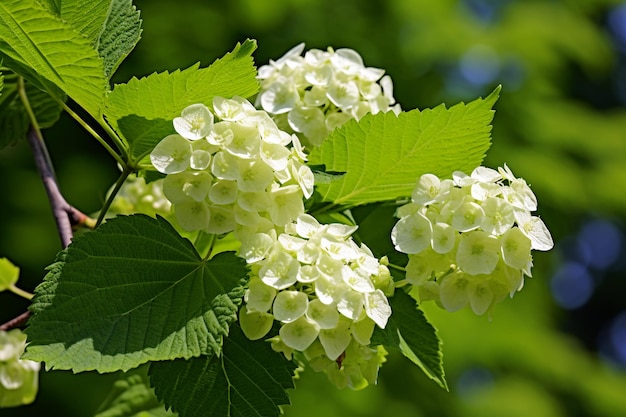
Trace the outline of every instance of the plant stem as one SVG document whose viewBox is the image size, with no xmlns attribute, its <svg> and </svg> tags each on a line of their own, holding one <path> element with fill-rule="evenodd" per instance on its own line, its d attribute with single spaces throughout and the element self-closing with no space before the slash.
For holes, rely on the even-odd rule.
<svg viewBox="0 0 626 417">
<path fill-rule="evenodd" d="M 387 266 L 390 268 L 398 270 L 404 272 L 406 272 L 406 269 L 403 267 L 390 263 Z"/>
<path fill-rule="evenodd" d="M 87 132 L 93 136 L 122 167 L 126 166 L 126 162 L 122 158 L 99 134 L 65 103 L 59 100 L 59 103 L 67 113 L 83 127 Z M 109 127 L 107 132 L 110 136 L 113 135 L 115 141 L 118 146 L 117 139 L 112 131 Z M 103 121 L 100 125 L 107 126 Z"/>
<path fill-rule="evenodd" d="M 18 327 L 22 325 L 27 321 L 30 316 L 30 311 L 27 311 L 1 325 L 0 326 L 0 331 L 5 331 Z"/>
<path fill-rule="evenodd" d="M 11 285 L 8 289 L 15 294 L 24 298 L 30 300 L 33 298 L 33 294 L 21 289 L 15 285 Z"/>
<path fill-rule="evenodd" d="M 126 165 L 124 165 L 123 171 L 117 179 L 113 189 L 107 198 L 103 206 L 100 211 L 99 215 L 96 222 L 96 226 L 102 223 L 105 217 L 107 212 L 111 205 L 115 197 L 118 193 L 128 177 L 133 171 L 131 168 Z"/>
</svg>

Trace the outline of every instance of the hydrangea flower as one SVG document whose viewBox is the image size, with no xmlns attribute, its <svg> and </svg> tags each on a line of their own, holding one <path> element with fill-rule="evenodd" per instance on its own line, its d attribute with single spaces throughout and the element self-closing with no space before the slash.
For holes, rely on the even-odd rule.
<svg viewBox="0 0 626 417">
<path fill-rule="evenodd" d="M 395 103 L 391 78 L 384 74 L 384 70 L 365 66 L 360 55 L 352 49 L 343 48 L 335 50 L 329 48 L 325 51 L 314 49 L 309 50 L 302 56 L 304 49 L 304 42 L 289 50 L 282 58 L 260 67 L 258 77 L 261 81 L 261 91 L 257 97 L 255 105 L 271 114 L 278 120 L 281 127 L 289 128 L 300 135 L 304 143 L 310 146 L 318 146 L 334 128 L 339 126 L 351 119 L 361 119 L 365 114 L 392 111 L 397 114 L 401 111 L 400 106 Z"/>
<path fill-rule="evenodd" d="M 40 363 L 27 360 L 20 359 L 26 344 L 26 336 L 18 328 L 7 332 L 0 330 L 0 407 L 11 407 L 29 404 L 34 401 L 38 390 L 38 373 L 40 369 Z"/>
<path fill-rule="evenodd" d="M 281 323 L 279 334 L 273 341 L 276 349 L 285 352 L 289 357 L 294 350 L 316 358 L 316 363 L 339 363 L 354 364 L 354 369 L 341 371 L 350 375 L 351 383 L 345 379 L 342 385 L 361 386 L 364 380 L 372 382 L 371 372 L 363 370 L 361 366 L 370 369 L 375 364 L 376 371 L 381 362 L 377 349 L 368 347 L 375 327 L 385 328 L 392 311 L 386 296 L 393 293 L 393 283 L 388 269 L 377 260 L 365 245 L 357 245 L 351 237 L 357 227 L 338 224 L 320 224 L 314 217 L 303 213 L 279 232 L 277 228 L 243 227 L 234 232 L 242 244 L 238 254 L 249 263 L 252 273 L 244 299 L 245 305 L 240 311 L 241 328 L 250 340 L 260 339 L 266 336 L 275 320 Z"/>
<path fill-rule="evenodd" d="M 420 177 L 412 193 L 411 202 L 398 208 L 397 214 L 400 219 L 393 228 L 391 237 L 396 250 L 410 255 L 406 269 L 406 280 L 417 288 L 422 301 L 434 298 L 448 311 L 455 311 L 469 305 L 476 314 L 483 314 L 504 298 L 507 294 L 511 296 L 523 287 L 524 275 L 531 276 L 532 260 L 531 249 L 545 251 L 554 247 L 551 235 L 542 220 L 531 213 L 537 209 L 537 199 L 525 180 L 516 177 L 506 165 L 496 170 L 480 166 L 469 175 L 461 172 L 453 173 L 452 179 L 440 179 L 432 174 L 425 174 Z"/>
<path fill-rule="evenodd" d="M 166 176 L 162 183 L 163 193 L 173 206 L 177 223 L 186 231 L 202 230 L 214 234 L 223 234 L 233 231 L 238 224 L 254 225 L 265 220 L 281 227 L 293 220 L 304 211 L 302 199 L 310 197 L 313 191 L 313 173 L 305 164 L 306 158 L 297 136 L 280 130 L 265 111 L 257 110 L 247 100 L 237 97 L 230 99 L 215 97 L 213 101 L 213 110 L 202 104 L 194 104 L 182 110 L 181 116 L 174 119 L 173 123 L 176 133 L 163 138 L 151 152 L 150 159 L 154 167 Z"/>
</svg>

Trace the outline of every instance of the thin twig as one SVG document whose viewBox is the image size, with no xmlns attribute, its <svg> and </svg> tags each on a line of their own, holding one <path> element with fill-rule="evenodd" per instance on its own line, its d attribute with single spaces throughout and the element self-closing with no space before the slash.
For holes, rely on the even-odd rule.
<svg viewBox="0 0 626 417">
<path fill-rule="evenodd" d="M 31 314 L 30 311 L 27 311 L 1 325 L 0 326 L 0 331 L 5 331 L 18 327 L 22 326 L 27 321 Z"/>
<path fill-rule="evenodd" d="M 72 213 L 72 208 L 63 197 L 59 189 L 57 182 L 51 169 L 47 162 L 48 159 L 44 156 L 47 152 L 42 139 L 34 128 L 31 128 L 26 136 L 33 151 L 34 159 L 45 189 L 48 196 L 63 248 L 67 247 L 70 243 L 73 236 L 72 225 L 68 213 Z"/>
</svg>

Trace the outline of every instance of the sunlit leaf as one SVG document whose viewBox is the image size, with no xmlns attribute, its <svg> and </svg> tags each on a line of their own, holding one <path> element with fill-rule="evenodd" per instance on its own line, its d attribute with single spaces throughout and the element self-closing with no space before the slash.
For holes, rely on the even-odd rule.
<svg viewBox="0 0 626 417">
<path fill-rule="evenodd" d="M 48 9 L 66 22 L 76 31 L 91 41 L 93 45 L 96 45 L 105 24 L 110 6 L 111 0 L 93 0 L 89 1 L 79 0 L 59 0 L 58 8 L 48 0 Z"/>
<path fill-rule="evenodd" d="M 282 414 L 278 406 L 290 403 L 285 389 L 294 388 L 293 376 L 297 366 L 293 361 L 289 361 L 280 353 L 274 351 L 269 343 L 262 341 L 251 341 L 245 337 L 238 326 L 232 326 L 229 336 L 225 339 L 222 354 L 182 360 L 151 363 L 150 368 L 150 378 L 158 397 L 182 417 L 226 416 L 237 417 L 273 417 Z"/>
<path fill-rule="evenodd" d="M 258 91 L 258 83 L 256 79 L 256 72 L 251 55 L 256 48 L 256 41 L 248 40 L 241 44 L 237 44 L 234 50 L 215 62 L 207 68 L 199 68 L 199 63 L 182 71 L 156 73 L 141 79 L 133 78 L 126 84 L 116 85 L 107 98 L 106 117 L 115 127 L 123 116 L 135 115 L 148 119 L 158 119 L 173 120 L 186 106 L 196 103 L 203 103 L 211 108 L 213 97 L 218 96 L 230 97 L 235 96 L 250 97 Z"/>
<path fill-rule="evenodd" d="M 460 103 L 449 109 L 442 105 L 433 109 L 413 110 L 396 116 L 393 112 L 366 115 L 358 122 L 352 120 L 332 133 L 320 146 L 312 151 L 309 159 L 312 164 L 324 164 L 327 170 L 347 173 L 344 177 L 330 183 L 320 183 L 317 188 L 324 200 L 338 204 L 355 205 L 394 199 L 410 195 L 417 178 L 424 173 L 432 173 L 441 177 L 449 177 L 454 170 L 470 171 L 481 163 L 490 144 L 491 121 L 494 113 L 491 109 L 499 95 L 499 88 L 485 99 L 478 99 L 468 104 Z"/>
<path fill-rule="evenodd" d="M 98 52 L 104 61 L 104 67 L 105 73 L 109 78 L 112 74 L 133 49 L 139 41 L 141 34 L 141 24 L 140 13 L 132 3 L 132 0 L 112 0 L 108 16 L 104 28 L 98 41 Z"/>
<path fill-rule="evenodd" d="M 28 79 L 36 85 L 45 88 L 50 92 L 49 83 L 54 84 L 94 116 L 98 117 L 101 113 L 107 82 L 104 74 L 103 63 L 88 39 L 76 31 L 67 23 L 47 10 L 35 0 L 3 0 L 0 4 L 0 56 L 5 58 L 3 64 Z"/>
<path fill-rule="evenodd" d="M 48 368 L 71 369 L 75 372 L 90 370 L 105 372 L 130 369 L 148 361 L 184 358 L 220 352 L 223 338 L 236 316 L 247 274 L 246 263 L 231 252 L 219 254 L 207 261 L 201 259 L 192 244 L 177 233 L 168 222 L 161 218 L 154 219 L 144 215 L 133 215 L 111 219 L 94 231 L 76 237 L 70 246 L 60 254 L 37 291 L 31 307 L 32 314 L 27 331 L 30 342 L 26 355 L 33 360 L 45 361 Z"/>
</svg>

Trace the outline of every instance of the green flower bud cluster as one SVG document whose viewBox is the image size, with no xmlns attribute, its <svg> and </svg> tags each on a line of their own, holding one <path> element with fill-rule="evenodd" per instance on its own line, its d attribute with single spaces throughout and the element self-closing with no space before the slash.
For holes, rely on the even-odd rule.
<svg viewBox="0 0 626 417">
<path fill-rule="evenodd" d="M 110 208 L 110 212 L 118 214 L 124 214 L 143 213 L 154 217 L 157 213 L 166 218 L 171 212 L 172 203 L 166 198 L 163 192 L 163 180 L 161 179 L 146 183 L 143 177 L 129 176 L 120 189 L 115 198 Z"/>
<path fill-rule="evenodd" d="M 0 407 L 13 407 L 32 403 L 35 399 L 38 389 L 38 374 L 40 367 L 40 363 L 27 360 L 20 359 L 21 355 L 23 354 L 26 342 L 26 335 L 16 328 L 7 332 L 0 330 Z"/>
<path fill-rule="evenodd" d="M 279 335 L 273 339 L 275 349 L 290 357 L 294 351 L 303 352 L 305 358 L 315 358 L 315 369 L 331 373 L 341 386 L 361 387 L 374 380 L 378 366 L 382 363 L 377 348 L 369 348 L 370 340 L 376 325 L 384 329 L 392 312 L 386 295 L 392 295 L 393 288 L 391 276 L 387 268 L 380 264 L 365 245 L 357 245 L 350 237 L 357 227 L 340 224 L 321 224 L 309 214 L 301 214 L 295 222 L 285 226 L 282 232 L 276 230 L 240 229 L 235 233 L 241 242 L 240 254 L 251 266 L 251 278 L 244 298 L 245 304 L 240 313 L 240 325 L 247 337 L 254 340 L 266 337 L 275 320 L 281 323 Z M 321 362 L 332 367 L 320 366 Z"/>
<path fill-rule="evenodd" d="M 531 276 L 532 261 L 531 250 L 550 250 L 553 246 L 553 241 L 544 223 L 530 212 L 537 210 L 537 199 L 524 179 L 515 177 L 507 165 L 497 170 L 479 166 L 469 176 L 461 172 L 455 172 L 452 179 L 440 180 L 436 175 L 426 174 L 422 175 L 413 191 L 411 202 L 398 208 L 397 214 L 400 219 L 393 228 L 391 237 L 396 249 L 409 255 L 409 261 L 406 267 L 406 280 L 416 288 L 422 301 L 434 299 L 447 310 L 455 311 L 469 305 L 476 314 L 483 314 L 508 295 L 512 295 L 523 287 L 524 275 Z"/>
<path fill-rule="evenodd" d="M 172 122 L 177 133 L 166 137 L 159 142 L 150 154 L 151 163 L 160 172 L 167 175 L 163 181 L 163 193 L 172 204 L 178 224 L 186 231 L 202 230 L 212 234 L 223 234 L 233 231 L 237 225 L 254 226 L 265 221 L 281 227 L 294 220 L 303 210 L 303 198 L 309 198 L 313 191 L 313 173 L 304 163 L 306 159 L 297 137 L 280 130 L 266 112 L 256 109 L 245 99 L 236 97 L 232 99 L 215 97 L 213 101 L 213 112 L 203 104 L 195 104 L 187 107 Z"/>
<path fill-rule="evenodd" d="M 300 134 L 303 142 L 309 146 L 318 146 L 334 128 L 339 126 L 351 119 L 359 119 L 368 113 L 394 111 L 397 115 L 401 110 L 393 96 L 393 87 L 391 79 L 382 69 L 365 67 L 361 57 L 355 50 L 344 48 L 335 51 L 330 48 L 326 51 L 315 49 L 309 50 L 301 57 L 305 44 L 301 43 L 286 53 L 283 57 L 259 68 L 258 77 L 261 81 L 261 91 L 256 100 L 256 106 L 275 116 L 280 126 L 288 127 Z"/>
</svg>

